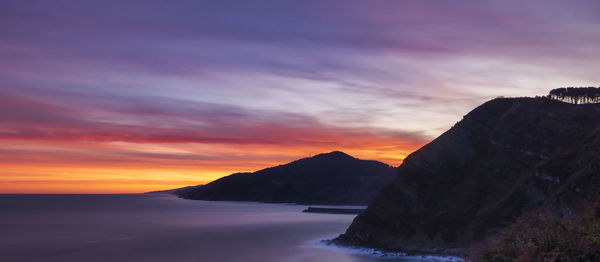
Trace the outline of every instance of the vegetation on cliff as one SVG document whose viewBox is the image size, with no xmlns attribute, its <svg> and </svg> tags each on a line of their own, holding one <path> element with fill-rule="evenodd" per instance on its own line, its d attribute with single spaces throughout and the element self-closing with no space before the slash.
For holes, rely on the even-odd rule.
<svg viewBox="0 0 600 262">
<path fill-rule="evenodd" d="M 598 203 L 594 205 L 588 205 L 571 218 L 558 218 L 552 215 L 549 209 L 542 209 L 525 214 L 512 224 L 506 228 L 479 249 L 470 259 L 471 261 L 492 262 L 519 261 L 525 262 L 534 261 L 600 261 L 600 218 L 598 212 Z"/>
</svg>

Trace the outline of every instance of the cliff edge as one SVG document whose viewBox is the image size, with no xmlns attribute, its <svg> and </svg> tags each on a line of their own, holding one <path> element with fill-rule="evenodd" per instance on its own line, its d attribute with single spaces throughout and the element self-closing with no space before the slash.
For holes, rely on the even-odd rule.
<svg viewBox="0 0 600 262">
<path fill-rule="evenodd" d="M 600 195 L 600 104 L 588 104 L 576 105 L 545 98 L 498 98 L 487 102 L 472 111 L 453 127 L 430 143 L 408 156 L 398 170 L 398 174 L 394 180 L 383 188 L 364 212 L 357 216 L 346 232 L 335 239 L 335 243 L 370 247 L 393 251 L 439 253 L 459 253 L 473 243 L 484 239 L 495 229 L 501 227 L 526 211 L 546 206 L 557 216 L 569 216 L 584 200 L 592 201 Z"/>
</svg>

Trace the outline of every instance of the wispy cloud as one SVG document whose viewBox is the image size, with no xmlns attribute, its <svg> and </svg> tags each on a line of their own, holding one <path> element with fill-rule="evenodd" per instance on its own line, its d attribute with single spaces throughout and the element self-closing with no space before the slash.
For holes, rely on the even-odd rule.
<svg viewBox="0 0 600 262">
<path fill-rule="evenodd" d="M 566 85 L 598 85 L 600 77 L 596 72 L 600 62 L 600 4 L 596 1 L 372 1 L 177 1 L 144 1 L 1 1 L 0 6 L 0 139 L 4 145 L 19 143 L 24 151 L 2 151 L 0 157 L 13 165 L 62 163 L 66 166 L 70 159 L 94 171 L 102 165 L 123 166 L 123 162 L 143 164 L 146 170 L 164 170 L 160 162 L 173 166 L 197 166 L 197 177 L 215 177 L 214 167 L 223 164 L 251 170 L 320 151 L 343 149 L 360 156 L 398 164 L 407 153 L 443 132 L 475 106 L 495 96 L 544 95 L 549 89 Z M 91 177 L 101 177 L 107 174 L 94 173 Z M 129 168 L 123 175 L 134 174 Z"/>
</svg>

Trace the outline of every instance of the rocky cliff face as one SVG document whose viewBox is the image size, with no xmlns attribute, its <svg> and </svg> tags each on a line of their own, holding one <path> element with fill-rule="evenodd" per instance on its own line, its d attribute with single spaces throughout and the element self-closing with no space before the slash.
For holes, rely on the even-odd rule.
<svg viewBox="0 0 600 262">
<path fill-rule="evenodd" d="M 280 203 L 319 204 L 364 205 L 369 203 L 384 185 L 390 182 L 397 172 L 394 168 L 380 162 L 357 159 L 342 152 L 337 151 L 329 153 L 320 154 L 310 158 L 301 159 L 287 164 L 265 169 L 252 173 L 238 173 L 219 179 L 201 187 L 174 191 L 175 194 L 183 198 L 205 200 L 250 201 Z"/>
<path fill-rule="evenodd" d="M 600 194 L 600 104 L 575 105 L 542 98 L 499 98 L 485 103 L 468 114 L 452 128 L 433 141 L 407 157 L 398 169 L 398 175 L 390 184 L 386 185 L 366 210 L 356 218 L 346 232 L 334 241 L 338 243 L 365 246 L 391 250 L 423 252 L 444 252 L 461 250 L 475 241 L 483 240 L 493 229 L 500 227 L 526 211 L 547 205 L 558 216 L 568 216 L 585 200 L 595 200 Z"/>
</svg>

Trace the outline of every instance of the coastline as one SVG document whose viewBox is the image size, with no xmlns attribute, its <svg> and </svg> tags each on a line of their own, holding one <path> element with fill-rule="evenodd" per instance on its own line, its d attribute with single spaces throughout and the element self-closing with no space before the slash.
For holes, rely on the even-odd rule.
<svg viewBox="0 0 600 262">
<path fill-rule="evenodd" d="M 330 239 L 317 241 L 319 243 L 313 243 L 321 248 L 332 249 L 351 254 L 378 258 L 391 259 L 399 259 L 409 261 L 454 262 L 463 262 L 468 261 L 459 255 L 451 253 L 429 252 L 422 252 L 418 251 L 414 252 L 407 252 L 391 251 L 374 248 L 337 243 Z"/>
</svg>

